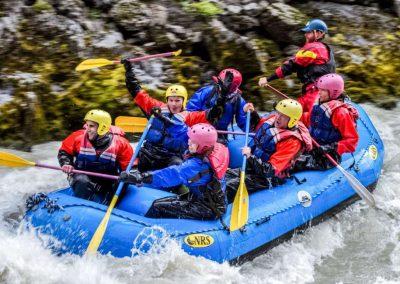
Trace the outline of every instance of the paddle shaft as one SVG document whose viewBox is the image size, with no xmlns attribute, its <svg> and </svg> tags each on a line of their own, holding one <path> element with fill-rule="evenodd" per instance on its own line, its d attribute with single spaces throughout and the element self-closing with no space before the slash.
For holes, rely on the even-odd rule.
<svg viewBox="0 0 400 284">
<path fill-rule="evenodd" d="M 111 214 L 117 202 L 124 185 L 124 182 L 120 181 L 115 194 L 114 195 L 108 208 L 105 215 L 97 228 L 89 243 L 86 254 L 94 254 L 98 249 L 102 241 L 108 225 L 109 219 L 110 221 Z M 141 137 L 136 147 L 135 152 L 132 156 L 130 161 L 125 171 L 130 171 L 134 163 L 135 159 L 136 159 L 144 141 L 151 126 L 154 116 L 151 116 L 146 128 Z"/>
<path fill-rule="evenodd" d="M 136 147 L 134 154 L 131 159 L 126 169 L 126 172 L 129 172 L 131 169 L 137 157 L 146 137 L 148 132 L 151 127 L 154 117 L 155 116 L 151 116 L 145 129 Z M 125 182 L 120 182 L 116 191 L 115 196 L 119 196 L 120 192 L 121 193 L 124 183 Z"/>
<path fill-rule="evenodd" d="M 165 52 L 167 53 L 162 53 L 158 54 L 148 55 L 140 57 L 132 58 L 128 60 L 131 62 L 136 62 L 150 59 L 157 58 L 161 58 L 165 57 L 174 56 L 175 54 L 175 52 Z M 118 64 L 121 63 L 120 60 L 113 60 L 114 64 Z"/>
<path fill-rule="evenodd" d="M 217 130 L 217 133 L 221 134 L 225 134 L 240 135 L 246 135 L 246 133 L 244 132 L 227 131 L 221 130 Z M 255 133 L 248 133 L 249 136 L 255 136 Z"/>
<path fill-rule="evenodd" d="M 75 170 L 72 170 L 72 173 L 80 174 L 84 174 L 89 176 L 93 176 L 102 178 L 114 180 L 118 180 L 119 177 L 117 176 L 99 173 L 91 172 L 87 171 L 77 170 L 73 169 Z M 35 163 L 36 168 L 37 167 L 50 169 L 57 170 L 63 171 L 62 170 L 62 168 L 60 167 L 43 164 L 39 163 Z"/>
<path fill-rule="evenodd" d="M 243 155 L 242 168 L 241 167 L 239 186 L 235 196 L 232 208 L 230 224 L 230 231 L 232 232 L 245 226 L 248 220 L 249 202 L 248 192 L 245 183 L 245 172 L 247 159 L 246 155 Z M 247 113 L 246 121 L 245 142 L 244 147 L 247 147 L 250 127 L 250 110 Z"/>
<path fill-rule="evenodd" d="M 247 147 L 248 143 L 249 134 L 250 122 L 250 111 L 247 112 L 246 121 L 246 127 L 245 138 L 245 142 L 244 147 Z M 243 157 L 241 172 L 245 172 L 246 166 L 247 157 L 244 154 Z"/>
</svg>

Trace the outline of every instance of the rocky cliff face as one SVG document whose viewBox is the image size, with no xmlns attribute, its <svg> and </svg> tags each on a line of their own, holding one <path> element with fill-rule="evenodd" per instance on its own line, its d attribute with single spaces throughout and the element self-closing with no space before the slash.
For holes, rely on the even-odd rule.
<svg viewBox="0 0 400 284">
<path fill-rule="evenodd" d="M 310 18 L 319 17 L 326 21 L 330 28 L 330 34 L 326 41 L 334 47 L 339 71 L 346 79 L 347 93 L 356 101 L 368 100 L 383 106 L 391 106 L 400 95 L 400 85 L 397 78 L 400 65 L 400 40 L 399 1 L 290 1 L 252 1 L 248 0 L 202 1 L 163 0 L 159 1 L 113 0 L 20 0 L 12 1 L 0 0 L 0 144 L 28 149 L 32 144 L 51 139 L 61 139 L 72 130 L 81 127 L 84 113 L 91 108 L 102 108 L 114 115 L 140 115 L 139 110 L 132 104 L 125 88 L 123 68 L 114 66 L 78 73 L 73 70 L 84 58 L 102 58 L 113 59 L 128 55 L 135 56 L 183 49 L 183 55 L 177 58 L 157 59 L 137 64 L 137 73 L 145 88 L 160 99 L 168 84 L 178 82 L 185 85 L 191 93 L 202 83 L 209 81 L 211 75 L 226 67 L 234 67 L 242 71 L 244 78 L 243 90 L 245 98 L 256 103 L 260 109 L 265 109 L 275 97 L 257 87 L 256 82 L 261 75 L 269 74 L 303 43 L 303 36 L 298 31 Z M 295 77 L 277 81 L 272 85 L 291 95 L 298 96 L 300 88 Z"/>
</svg>

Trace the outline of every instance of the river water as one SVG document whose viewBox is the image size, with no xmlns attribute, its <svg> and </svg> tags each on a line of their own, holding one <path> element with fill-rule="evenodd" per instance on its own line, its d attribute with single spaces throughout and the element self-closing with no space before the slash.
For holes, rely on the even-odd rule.
<svg viewBox="0 0 400 284">
<path fill-rule="evenodd" d="M 73 255 L 55 256 L 50 253 L 33 234 L 22 230 L 19 222 L 24 211 L 24 203 L 27 196 L 40 191 L 47 192 L 67 185 L 64 174 L 51 170 L 31 168 L 19 169 L 0 168 L 0 282 L 11 283 L 115 283 L 209 283 L 297 283 L 400 283 L 400 128 L 399 117 L 400 107 L 389 111 L 369 105 L 364 105 L 384 141 L 386 149 L 385 165 L 375 193 L 378 209 L 371 209 L 364 202 L 359 201 L 341 213 L 319 225 L 308 229 L 304 234 L 294 236 L 291 240 L 280 245 L 254 260 L 239 267 L 216 263 L 202 258 L 198 258 L 185 254 L 174 241 L 169 241 L 165 247 L 157 249 L 158 253 L 152 253 L 132 258 L 117 259 L 110 256 L 101 256 L 84 258 Z M 32 154 L 6 150 L 28 159 L 50 164 L 57 165 L 56 157 L 59 141 L 34 146 Z"/>
</svg>

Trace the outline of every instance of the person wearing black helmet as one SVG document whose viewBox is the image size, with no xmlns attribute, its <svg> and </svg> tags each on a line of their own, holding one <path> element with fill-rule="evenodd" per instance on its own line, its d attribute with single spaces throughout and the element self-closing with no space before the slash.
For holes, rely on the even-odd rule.
<svg viewBox="0 0 400 284">
<path fill-rule="evenodd" d="M 306 41 L 305 45 L 292 57 L 275 70 L 274 74 L 268 77 L 263 77 L 259 79 L 259 84 L 261 87 L 265 86 L 268 82 L 279 78 L 283 78 L 295 72 L 297 73 L 297 76 L 303 85 L 302 90 L 302 94 L 298 99 L 303 108 L 303 112 L 309 112 L 313 106 L 318 97 L 318 90 L 315 85 L 315 83 L 319 77 L 331 73 L 335 73 L 335 63 L 333 51 L 331 47 L 324 43 L 322 41 L 328 32 L 328 28 L 325 22 L 319 19 L 311 19 L 301 31 L 305 33 L 304 34 Z"/>
</svg>

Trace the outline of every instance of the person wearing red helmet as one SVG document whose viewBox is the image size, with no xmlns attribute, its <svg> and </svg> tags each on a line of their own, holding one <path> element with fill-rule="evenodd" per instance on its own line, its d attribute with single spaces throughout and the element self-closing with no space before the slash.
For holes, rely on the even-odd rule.
<svg viewBox="0 0 400 284">
<path fill-rule="evenodd" d="M 155 200 L 152 206 L 146 214 L 146 217 L 157 218 L 174 218 L 197 219 L 206 220 L 219 218 L 226 212 L 225 183 L 225 176 L 229 163 L 229 152 L 226 146 L 217 142 L 217 133 L 215 128 L 208 124 L 201 123 L 193 126 L 188 130 L 189 142 L 189 153 L 182 164 L 169 167 L 151 172 L 140 173 L 135 171 L 129 173 L 123 172 L 120 176 L 120 180 L 129 183 L 142 185 L 144 183 L 148 186 L 168 191 L 172 187 L 183 185 L 189 188 L 189 192 L 184 199 L 182 196 L 173 196 Z"/>
<path fill-rule="evenodd" d="M 217 77 L 213 77 L 214 83 L 200 88 L 194 93 L 188 102 L 187 107 L 187 111 L 200 111 L 209 109 L 215 105 L 221 96 L 227 98 L 222 117 L 213 125 L 219 130 L 227 130 L 228 126 L 235 120 L 238 126 L 245 132 L 246 114 L 243 110 L 243 108 L 246 103 L 242 97 L 239 88 L 242 82 L 242 74 L 237 70 L 232 68 L 228 68 L 221 71 Z M 219 135 L 220 141 L 225 143 L 226 138 L 225 135 Z"/>
<path fill-rule="evenodd" d="M 358 116 L 357 110 L 347 102 L 344 93 L 344 82 L 342 77 L 337 74 L 333 73 L 322 76 L 317 80 L 316 85 L 319 91 L 319 102 L 313 107 L 311 111 L 303 114 L 302 120 L 309 129 L 311 136 L 322 146 L 319 148 L 315 147 L 314 150 L 301 156 L 298 160 L 295 166 L 296 170 L 311 169 L 327 169 L 333 167 L 329 160 L 325 157 L 324 153 L 330 154 L 336 161 L 340 162 L 342 153 L 353 153 L 357 146 L 359 138 L 356 127 L 356 123 Z"/>
<path fill-rule="evenodd" d="M 303 107 L 303 111 L 306 112 L 310 111 L 315 102 L 318 97 L 318 90 L 315 86 L 316 80 L 323 75 L 335 72 L 335 63 L 333 49 L 322 41 L 328 32 L 328 27 L 321 19 L 313 19 L 308 22 L 305 27 L 301 30 L 304 34 L 306 42 L 304 46 L 298 50 L 296 54 L 275 70 L 274 74 L 268 77 L 263 77 L 259 79 L 259 85 L 262 87 L 271 81 L 279 78 L 281 79 L 295 72 L 297 73 L 297 77 L 303 85 L 302 90 L 302 95 L 297 99 Z"/>
<path fill-rule="evenodd" d="M 175 84 L 168 87 L 165 94 L 166 102 L 163 102 L 151 97 L 146 90 L 142 89 L 134 73 L 133 66 L 129 60 L 123 58 L 122 62 L 126 71 L 126 85 L 136 105 L 143 111 L 144 115 L 148 118 L 153 114 L 155 118 L 149 131 L 144 144 L 139 153 L 138 160 L 138 169 L 142 172 L 163 168 L 172 165 L 176 165 L 182 163 L 184 153 L 187 149 L 188 143 L 187 128 L 197 123 L 215 123 L 222 116 L 226 98 L 220 96 L 213 107 L 204 111 L 192 112 L 186 111 L 185 107 L 187 99 L 187 91 L 184 86 Z"/>
</svg>

